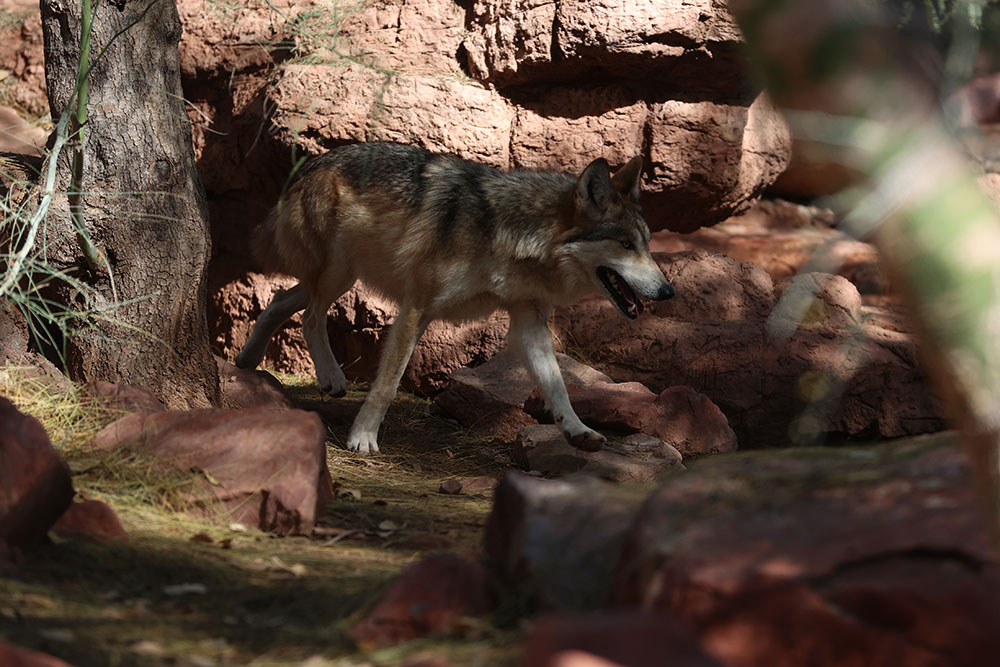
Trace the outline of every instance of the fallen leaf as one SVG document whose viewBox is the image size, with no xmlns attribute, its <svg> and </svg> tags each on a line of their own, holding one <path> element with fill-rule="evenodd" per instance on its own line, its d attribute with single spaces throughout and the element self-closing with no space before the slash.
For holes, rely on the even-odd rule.
<svg viewBox="0 0 1000 667">
<path fill-rule="evenodd" d="M 229 529 L 234 532 L 245 532 L 249 529 L 244 524 L 235 522 L 229 524 Z"/>
</svg>

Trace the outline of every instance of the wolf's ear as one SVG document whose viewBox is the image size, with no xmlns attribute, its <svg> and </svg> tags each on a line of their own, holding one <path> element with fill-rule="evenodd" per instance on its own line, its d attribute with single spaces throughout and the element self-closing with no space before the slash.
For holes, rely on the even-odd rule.
<svg viewBox="0 0 1000 667">
<path fill-rule="evenodd" d="M 635 156 L 623 167 L 616 172 L 611 178 L 611 182 L 613 187 L 623 198 L 627 198 L 638 204 L 639 200 L 642 169 L 642 160 L 641 156 Z"/>
<path fill-rule="evenodd" d="M 599 157 L 589 164 L 581 174 L 577 182 L 576 191 L 576 201 L 578 209 L 594 208 L 603 212 L 611 203 L 614 197 L 614 190 L 612 186 L 609 165 L 605 159 Z"/>
</svg>

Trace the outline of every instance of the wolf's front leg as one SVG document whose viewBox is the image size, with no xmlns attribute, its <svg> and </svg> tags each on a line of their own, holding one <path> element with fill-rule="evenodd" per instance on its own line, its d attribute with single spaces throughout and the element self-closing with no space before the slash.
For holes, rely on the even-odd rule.
<svg viewBox="0 0 1000 667">
<path fill-rule="evenodd" d="M 605 437 L 584 425 L 571 406 L 563 379 L 556 360 L 552 342 L 552 336 L 547 324 L 549 308 L 527 305 L 509 309 L 510 327 L 508 335 L 508 345 L 521 359 L 530 375 L 538 387 L 556 422 L 560 426 L 567 441 L 573 446 L 585 451 L 599 451 L 607 441 Z"/>
<path fill-rule="evenodd" d="M 383 349 L 378 372 L 369 393 L 350 430 L 347 446 L 349 450 L 364 453 L 373 453 L 378 452 L 377 438 L 378 430 L 388 408 L 396 394 L 398 386 L 415 346 L 427 325 L 422 310 L 404 304 L 391 328 Z"/>
</svg>

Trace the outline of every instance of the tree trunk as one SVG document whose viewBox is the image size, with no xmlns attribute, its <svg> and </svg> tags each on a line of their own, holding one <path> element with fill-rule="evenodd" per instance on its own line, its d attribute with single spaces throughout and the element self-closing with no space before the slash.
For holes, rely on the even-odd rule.
<svg viewBox="0 0 1000 667">
<path fill-rule="evenodd" d="M 190 127 L 181 91 L 178 46 L 182 31 L 175 0 L 102 0 L 94 10 L 87 115 L 83 143 L 82 218 L 103 259 L 95 271 L 87 273 L 68 215 L 68 199 L 64 194 L 48 224 L 48 259 L 60 268 L 69 268 L 95 286 L 99 305 L 114 306 L 102 316 L 91 319 L 94 326 L 68 336 L 67 367 L 73 379 L 98 379 L 147 386 L 171 408 L 205 406 L 219 403 L 217 371 L 209 346 L 206 312 L 207 291 L 206 274 L 210 246 L 206 197 L 195 168 Z M 41 0 L 47 91 L 53 119 L 58 119 L 73 98 L 80 55 L 81 3 L 75 0 Z M 59 156 L 58 192 L 67 193 L 71 180 L 70 150 Z M 57 297 L 70 303 L 76 296 L 66 287 Z"/>
</svg>

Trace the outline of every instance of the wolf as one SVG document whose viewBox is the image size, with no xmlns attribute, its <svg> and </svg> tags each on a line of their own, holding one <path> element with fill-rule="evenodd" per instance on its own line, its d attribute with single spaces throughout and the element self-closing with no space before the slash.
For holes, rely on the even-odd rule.
<svg viewBox="0 0 1000 667">
<path fill-rule="evenodd" d="M 258 319 L 235 364 L 242 368 L 255 368 L 263 358 L 270 338 L 290 316 L 304 309 L 303 332 L 321 389 L 335 398 L 346 394 L 347 381 L 331 349 L 326 328 L 328 308 L 358 280 L 399 303 L 399 312 L 383 345 L 377 375 L 349 433 L 347 449 L 364 453 L 378 453 L 377 433 L 415 346 L 429 322 L 439 319 L 459 322 L 482 318 L 501 308 L 509 313 L 508 346 L 519 356 L 570 444 L 586 451 L 599 451 L 606 438 L 583 424 L 571 406 L 557 363 L 547 319 L 554 305 L 573 303 L 589 293 L 603 292 L 624 316 L 633 320 L 644 311 L 643 299 L 665 300 L 675 293 L 649 252 L 650 233 L 639 204 L 642 159 L 635 157 L 613 174 L 606 159 L 596 158 L 578 176 L 552 171 L 501 171 L 484 164 L 397 143 L 357 143 L 335 148 L 305 164 L 269 216 L 251 237 L 251 252 L 265 269 L 293 276 L 300 283 L 277 294 Z"/>
</svg>

